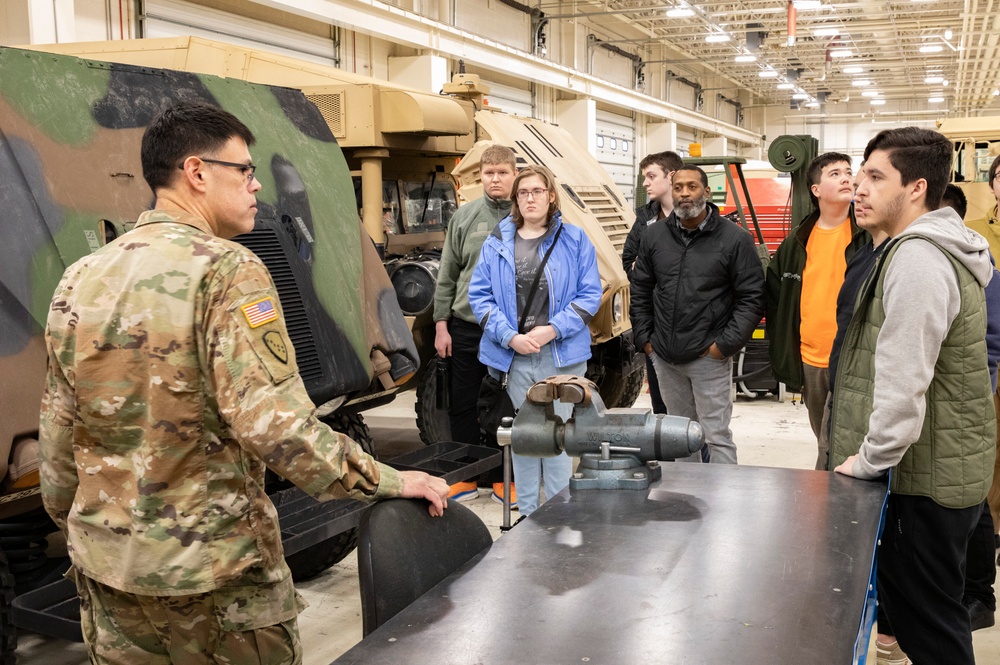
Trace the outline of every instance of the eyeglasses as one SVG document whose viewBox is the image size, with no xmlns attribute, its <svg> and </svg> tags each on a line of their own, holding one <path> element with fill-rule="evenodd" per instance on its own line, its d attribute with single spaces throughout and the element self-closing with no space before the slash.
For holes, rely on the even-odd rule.
<svg viewBox="0 0 1000 665">
<path fill-rule="evenodd" d="M 237 169 L 246 177 L 248 183 L 252 181 L 255 176 L 256 165 L 252 163 L 247 164 L 241 163 L 236 163 L 200 157 L 201 161 L 208 163 L 215 164 L 232 168 Z M 185 165 L 181 164 L 178 168 L 183 169 Z"/>
<path fill-rule="evenodd" d="M 526 200 L 539 198 L 549 191 L 548 189 L 538 188 L 530 190 L 518 190 L 516 194 L 519 200 Z"/>
</svg>

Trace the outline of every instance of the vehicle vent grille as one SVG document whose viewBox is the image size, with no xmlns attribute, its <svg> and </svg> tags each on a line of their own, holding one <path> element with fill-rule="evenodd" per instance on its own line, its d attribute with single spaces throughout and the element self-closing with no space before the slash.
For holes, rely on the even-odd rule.
<svg viewBox="0 0 1000 665">
<path fill-rule="evenodd" d="M 344 92 L 332 94 L 323 94 L 307 95 L 307 98 L 315 104 L 319 109 L 334 136 L 339 139 L 343 139 L 347 136 L 345 132 L 344 113 L 345 108 L 344 101 Z"/>
<path fill-rule="evenodd" d="M 589 210 L 597 219 L 601 225 L 606 235 L 612 243 L 619 255 L 621 254 L 630 228 L 623 214 L 622 208 L 609 196 L 608 192 L 601 188 L 592 187 L 586 188 L 577 186 L 573 188 Z"/>
<path fill-rule="evenodd" d="M 304 382 L 323 379 L 323 372 L 304 303 L 295 280 L 292 269 L 275 229 L 257 226 L 251 233 L 237 236 L 234 240 L 250 250 L 259 257 L 269 271 L 277 289 L 289 337 L 294 349 L 299 372 Z"/>
</svg>

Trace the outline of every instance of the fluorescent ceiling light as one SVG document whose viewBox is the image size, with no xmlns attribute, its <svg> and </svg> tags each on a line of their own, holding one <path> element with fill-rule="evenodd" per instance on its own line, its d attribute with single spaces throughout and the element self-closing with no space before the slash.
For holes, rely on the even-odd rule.
<svg viewBox="0 0 1000 665">
<path fill-rule="evenodd" d="M 924 79 L 925 84 L 940 84 L 944 81 L 943 77 L 939 76 L 929 76 Z"/>
<path fill-rule="evenodd" d="M 861 93 L 863 97 L 877 97 L 880 93 L 879 91 L 873 90 L 866 90 Z"/>
<path fill-rule="evenodd" d="M 820 105 L 818 101 L 814 101 L 810 102 L 808 102 L 803 106 L 805 106 L 809 108 L 818 108 Z"/>
<path fill-rule="evenodd" d="M 947 41 L 952 39 L 954 35 L 952 29 L 946 29 L 944 33 L 944 37 Z"/>
<path fill-rule="evenodd" d="M 929 44 L 918 47 L 919 53 L 937 53 L 942 51 L 943 47 L 938 44 Z"/>
<path fill-rule="evenodd" d="M 857 79 L 852 81 L 852 85 L 858 87 L 865 87 L 870 86 L 872 82 L 869 80 L 861 79 Z"/>
<path fill-rule="evenodd" d="M 992 96 L 1000 96 L 1000 89 L 994 89 L 992 93 Z"/>
<path fill-rule="evenodd" d="M 730 41 L 731 38 L 730 35 L 723 33 L 719 33 L 715 34 L 710 34 L 705 37 L 705 41 L 708 43 L 721 43 Z"/>
<path fill-rule="evenodd" d="M 748 63 L 753 62 L 757 60 L 757 56 L 750 54 L 743 54 L 735 56 L 735 62 L 742 63 Z"/>
<path fill-rule="evenodd" d="M 928 100 L 929 103 L 942 103 L 944 100 L 944 98 L 939 96 L 940 97 L 930 97 Z"/>
<path fill-rule="evenodd" d="M 813 34 L 818 37 L 835 36 L 840 34 L 839 28 L 833 27 L 822 27 L 813 29 Z"/>
<path fill-rule="evenodd" d="M 780 90 L 787 90 L 795 88 L 795 84 L 788 82 L 784 82 L 777 84 L 776 88 Z"/>
<path fill-rule="evenodd" d="M 810 98 L 810 95 L 806 93 L 796 93 L 791 96 L 792 99 L 799 100 L 806 100 Z"/>
<path fill-rule="evenodd" d="M 819 0 L 794 0 L 793 5 L 796 10 L 800 11 L 817 10 L 822 8 L 822 2 Z"/>
<path fill-rule="evenodd" d="M 831 58 L 844 58 L 853 56 L 853 52 L 849 49 L 834 49 L 830 51 Z"/>
<path fill-rule="evenodd" d="M 860 66 L 853 65 L 851 66 L 847 66 L 842 69 L 842 72 L 846 74 L 858 74 L 863 72 L 864 68 Z"/>
<path fill-rule="evenodd" d="M 886 101 L 885 99 L 875 98 L 870 100 L 870 104 L 873 105 L 883 105 L 887 102 Z"/>
<path fill-rule="evenodd" d="M 949 85 L 949 81 L 946 79 L 945 78 L 942 82 L 942 84 L 945 88 L 946 87 Z"/>
<path fill-rule="evenodd" d="M 695 11 L 688 7 L 677 7 L 671 9 L 666 12 L 666 16 L 673 18 L 679 18 L 690 17 L 695 15 Z"/>
<path fill-rule="evenodd" d="M 763 70 L 758 73 L 759 78 L 775 78 L 778 76 L 778 72 L 774 70 Z"/>
</svg>

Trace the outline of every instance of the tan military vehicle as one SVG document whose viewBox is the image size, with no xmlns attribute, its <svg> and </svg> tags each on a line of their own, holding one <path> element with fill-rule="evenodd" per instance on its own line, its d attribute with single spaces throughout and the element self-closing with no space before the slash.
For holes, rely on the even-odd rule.
<svg viewBox="0 0 1000 665">
<path fill-rule="evenodd" d="M 643 366 L 632 345 L 627 278 L 621 267 L 620 252 L 635 216 L 607 173 L 592 156 L 564 130 L 548 123 L 489 110 L 483 99 L 488 92 L 476 76 L 460 74 L 437 95 L 357 75 L 328 66 L 196 37 L 64 44 L 34 48 L 135 65 L 161 67 L 301 89 L 320 110 L 343 151 L 353 176 L 359 212 L 384 261 L 424 365 L 433 355 L 433 293 L 445 230 L 459 202 L 458 186 L 465 201 L 481 196 L 477 164 L 486 140 L 512 147 L 520 164 L 543 164 L 553 171 L 562 187 L 563 215 L 568 222 L 584 228 L 596 246 L 604 294 L 599 312 L 591 323 L 594 352 L 588 371 L 609 406 L 632 406 L 644 381 Z M 418 387 L 417 416 L 423 440 L 428 443 L 450 439 L 447 415 L 435 408 L 435 373 L 423 371 L 408 386 Z"/>
<path fill-rule="evenodd" d="M 1000 116 L 987 116 L 983 117 L 953 118 L 937 121 L 938 131 L 952 141 L 955 147 L 954 181 L 964 192 L 968 200 L 966 219 L 972 220 L 984 217 L 996 204 L 996 198 L 988 180 L 988 169 L 993 161 L 1000 152 Z"/>
</svg>

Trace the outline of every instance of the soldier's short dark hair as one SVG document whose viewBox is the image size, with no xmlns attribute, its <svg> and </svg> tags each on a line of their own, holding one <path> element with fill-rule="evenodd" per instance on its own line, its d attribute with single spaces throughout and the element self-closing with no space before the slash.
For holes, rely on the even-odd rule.
<svg viewBox="0 0 1000 665">
<path fill-rule="evenodd" d="M 254 145 L 256 139 L 250 129 L 232 114 L 215 106 L 200 102 L 182 102 L 167 109 L 154 118 L 143 134 L 141 145 L 141 161 L 144 178 L 155 194 L 158 190 L 170 186 L 184 160 L 190 156 L 208 156 L 218 151 L 234 136 L 243 139 L 248 146 Z"/>
<path fill-rule="evenodd" d="M 851 157 L 843 153 L 833 152 L 827 152 L 816 157 L 809 165 L 807 171 L 807 177 L 810 185 L 809 190 L 809 195 L 812 202 L 813 206 L 818 208 L 819 203 L 817 197 L 812 193 L 811 186 L 820 183 L 822 173 L 826 166 L 837 163 L 845 162 L 850 166 L 852 163 Z"/>
<path fill-rule="evenodd" d="M 709 185 L 708 178 L 706 172 L 701 168 L 695 165 L 683 164 L 680 168 L 676 169 L 678 173 L 682 171 L 694 171 L 699 173 L 701 182 L 703 186 L 707 188 Z"/>
<path fill-rule="evenodd" d="M 495 166 L 505 164 L 511 167 L 511 170 L 516 174 L 517 170 L 516 165 L 516 155 L 509 147 L 498 144 L 493 144 L 484 150 L 480 158 L 480 165 L 490 164 Z"/>
<path fill-rule="evenodd" d="M 864 155 L 866 162 L 874 151 L 882 150 L 887 152 L 891 165 L 900 173 L 902 185 L 906 185 L 922 178 L 928 183 L 925 204 L 927 210 L 939 209 L 945 188 L 951 179 L 954 149 L 952 143 L 940 133 L 932 130 L 915 127 L 905 127 L 880 131 L 867 145 Z"/>
<path fill-rule="evenodd" d="M 967 198 L 962 189 L 955 184 L 949 183 L 946 187 L 942 198 L 941 207 L 949 206 L 956 210 L 960 217 L 965 218 L 967 211 Z"/>
<path fill-rule="evenodd" d="M 641 160 L 639 166 L 640 174 L 648 167 L 654 164 L 659 165 L 665 174 L 672 171 L 676 171 L 684 165 L 682 158 L 677 153 L 670 151 L 662 151 L 664 152 L 653 153 L 648 155 Z"/>
</svg>

